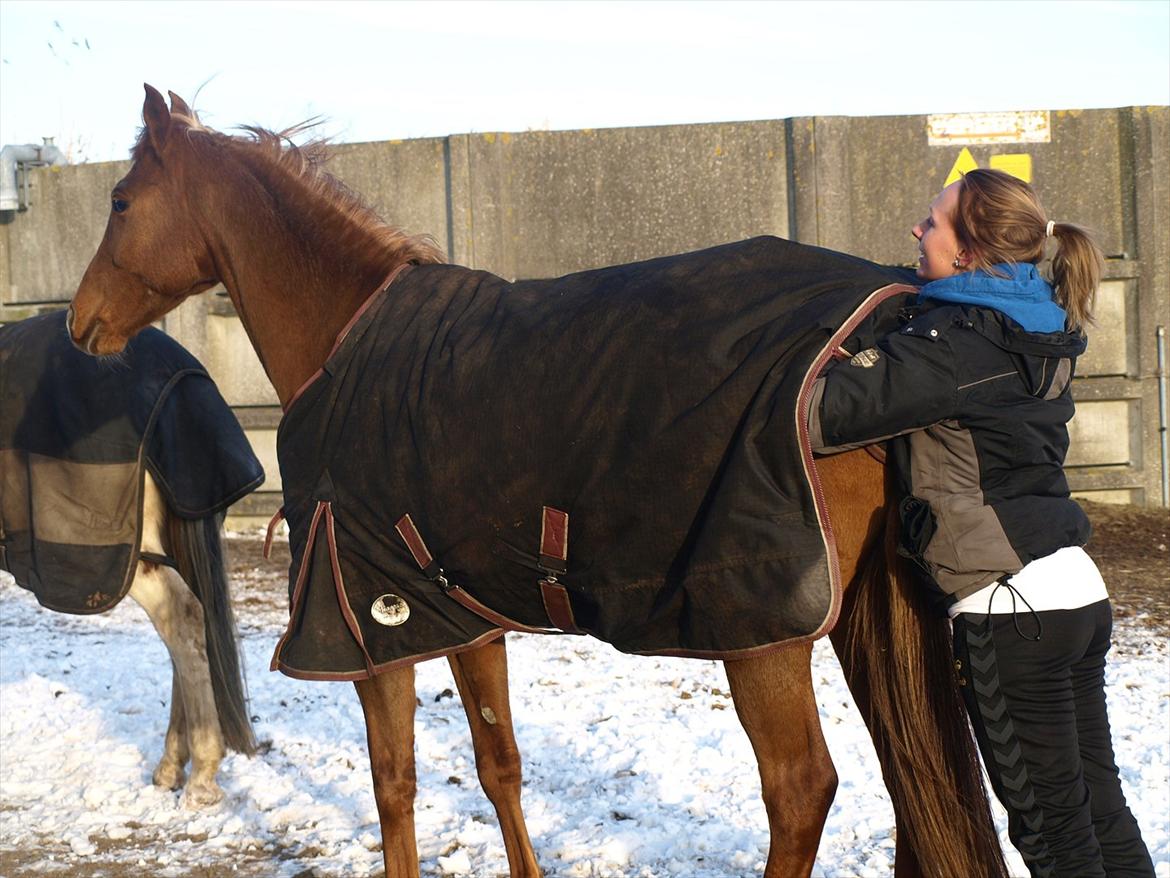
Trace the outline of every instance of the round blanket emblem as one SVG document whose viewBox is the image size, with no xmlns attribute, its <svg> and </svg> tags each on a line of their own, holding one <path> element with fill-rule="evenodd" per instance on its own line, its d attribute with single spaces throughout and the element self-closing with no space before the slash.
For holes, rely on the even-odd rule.
<svg viewBox="0 0 1170 878">
<path fill-rule="evenodd" d="M 376 599 L 371 606 L 371 614 L 375 621 L 386 626 L 397 626 L 406 622 L 410 614 L 409 605 L 400 597 L 393 594 L 385 594 Z"/>
</svg>

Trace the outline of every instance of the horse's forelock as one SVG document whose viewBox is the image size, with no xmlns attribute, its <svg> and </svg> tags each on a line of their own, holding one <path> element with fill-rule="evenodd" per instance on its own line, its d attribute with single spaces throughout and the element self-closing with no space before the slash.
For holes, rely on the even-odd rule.
<svg viewBox="0 0 1170 878">
<path fill-rule="evenodd" d="M 214 130 L 204 126 L 200 121 L 193 110 L 190 115 L 179 113 L 171 113 L 172 124 L 176 123 L 185 133 L 188 138 L 193 134 L 215 134 Z M 154 152 L 154 148 L 149 136 L 147 128 L 143 126 L 138 129 L 135 142 L 131 149 L 131 160 L 138 161 L 148 153 Z"/>
</svg>

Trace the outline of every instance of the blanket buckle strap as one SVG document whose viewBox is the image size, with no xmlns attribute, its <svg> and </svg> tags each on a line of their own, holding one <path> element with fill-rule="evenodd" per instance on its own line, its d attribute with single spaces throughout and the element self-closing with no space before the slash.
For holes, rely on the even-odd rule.
<svg viewBox="0 0 1170 878">
<path fill-rule="evenodd" d="M 567 573 L 568 535 L 569 513 L 547 506 L 542 506 L 542 525 L 538 561 L 538 565 L 545 575 L 539 584 L 546 614 L 554 626 L 567 633 L 584 634 L 576 625 L 567 588 L 558 582 L 558 576 Z"/>
<path fill-rule="evenodd" d="M 456 584 L 450 583 L 443 569 L 431 554 L 409 514 L 404 514 L 396 524 L 395 528 L 406 544 L 414 559 L 426 577 L 437 584 L 442 591 L 458 603 L 483 619 L 507 631 L 548 634 L 562 632 L 555 629 L 527 625 L 515 621 L 491 609 Z"/>
</svg>

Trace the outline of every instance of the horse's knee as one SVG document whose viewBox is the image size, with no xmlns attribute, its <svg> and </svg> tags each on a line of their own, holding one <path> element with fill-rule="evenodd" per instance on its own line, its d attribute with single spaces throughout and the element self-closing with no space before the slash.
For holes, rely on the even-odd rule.
<svg viewBox="0 0 1170 878">
<path fill-rule="evenodd" d="M 773 824 L 779 823 L 785 832 L 815 831 L 818 835 L 834 799 L 838 785 L 838 775 L 827 749 L 813 747 L 804 758 L 761 768 L 762 792 L 766 809 Z"/>
<path fill-rule="evenodd" d="M 413 808 L 417 790 L 416 774 L 413 763 L 407 767 L 400 767 L 394 771 L 373 765 L 375 803 L 382 822 L 393 822 L 405 818 L 413 818 Z"/>
<path fill-rule="evenodd" d="M 514 741 L 492 741 L 483 746 L 476 746 L 476 761 L 477 771 L 481 786 L 490 801 L 496 802 L 498 796 L 512 794 L 519 790 L 522 782 L 522 764 L 519 751 Z"/>
</svg>

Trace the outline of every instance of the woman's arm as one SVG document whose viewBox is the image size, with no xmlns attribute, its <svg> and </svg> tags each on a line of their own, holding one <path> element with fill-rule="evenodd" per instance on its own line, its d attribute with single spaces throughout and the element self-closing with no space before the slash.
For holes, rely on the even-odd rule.
<svg viewBox="0 0 1170 878">
<path fill-rule="evenodd" d="M 958 357 L 948 338 L 950 327 L 940 320 L 915 320 L 902 329 L 885 337 L 875 346 L 833 366 L 815 382 L 809 413 L 809 433 L 813 451 L 833 453 L 869 444 L 934 424 L 956 415 Z"/>
</svg>

